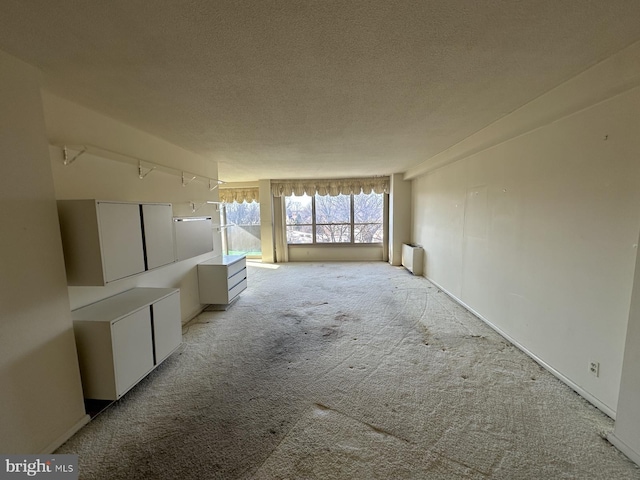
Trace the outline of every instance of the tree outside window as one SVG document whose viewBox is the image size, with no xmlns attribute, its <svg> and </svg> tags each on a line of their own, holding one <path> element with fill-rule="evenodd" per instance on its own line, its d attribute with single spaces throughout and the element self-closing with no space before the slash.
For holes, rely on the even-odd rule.
<svg viewBox="0 0 640 480">
<path fill-rule="evenodd" d="M 369 194 L 353 195 L 354 219 L 354 243 L 382 243 L 383 239 L 383 195 L 373 193 Z"/>
</svg>

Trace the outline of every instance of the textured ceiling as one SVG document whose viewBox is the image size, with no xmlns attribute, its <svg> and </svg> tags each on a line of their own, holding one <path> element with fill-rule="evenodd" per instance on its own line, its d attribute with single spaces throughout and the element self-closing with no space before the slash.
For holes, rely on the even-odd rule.
<svg viewBox="0 0 640 480">
<path fill-rule="evenodd" d="M 330 177 L 385 174 L 404 171 L 438 153 L 606 57 L 640 39 L 640 0 L 470 0 L 372 1 L 166 0 L 0 0 L 0 49 L 41 68 L 47 90 L 87 106 L 219 162 L 219 177 L 228 181 L 281 178 Z"/>
</svg>

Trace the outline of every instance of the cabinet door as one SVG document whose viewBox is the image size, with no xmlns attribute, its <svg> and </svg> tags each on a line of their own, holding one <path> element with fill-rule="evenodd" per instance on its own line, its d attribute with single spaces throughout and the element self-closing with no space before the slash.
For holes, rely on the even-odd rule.
<svg viewBox="0 0 640 480">
<path fill-rule="evenodd" d="M 112 343 L 115 368 L 116 390 L 119 398 L 154 368 L 150 309 L 146 307 L 119 320 L 112 325 Z"/>
<path fill-rule="evenodd" d="M 172 209 L 171 205 L 142 204 L 142 206 L 146 253 L 147 257 L 147 268 L 151 269 L 171 263 L 175 261 L 174 236 L 173 230 Z"/>
<path fill-rule="evenodd" d="M 161 362 L 178 347 L 182 340 L 182 332 L 180 308 L 180 297 L 177 292 L 152 304 L 155 349 L 156 359 L 156 365 Z"/>
<path fill-rule="evenodd" d="M 98 209 L 100 236 L 105 282 L 109 282 L 145 271 L 139 204 L 133 204 L 98 202 Z"/>
<path fill-rule="evenodd" d="M 174 223 L 175 231 L 177 258 L 179 261 L 194 257 L 209 252 L 213 251 L 213 225 L 210 217 L 193 217 L 191 218 L 182 218 Z"/>
</svg>

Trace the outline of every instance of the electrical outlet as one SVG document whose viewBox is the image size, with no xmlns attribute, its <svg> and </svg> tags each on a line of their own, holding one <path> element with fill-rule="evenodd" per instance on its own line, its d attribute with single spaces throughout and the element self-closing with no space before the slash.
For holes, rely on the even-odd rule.
<svg viewBox="0 0 640 480">
<path fill-rule="evenodd" d="M 599 366 L 600 368 L 599 362 L 591 361 L 589 363 L 589 369 L 590 373 L 596 377 L 599 377 Z"/>
</svg>

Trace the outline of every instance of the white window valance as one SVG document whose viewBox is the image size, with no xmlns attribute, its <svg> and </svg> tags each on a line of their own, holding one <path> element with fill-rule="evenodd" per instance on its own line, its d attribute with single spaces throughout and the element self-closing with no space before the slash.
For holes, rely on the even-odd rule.
<svg viewBox="0 0 640 480">
<path fill-rule="evenodd" d="M 257 186 L 252 188 L 219 188 L 219 201 L 226 203 L 231 203 L 236 202 L 241 203 L 245 201 L 248 203 L 259 202 L 259 190 Z"/>
<path fill-rule="evenodd" d="M 271 182 L 273 195 L 277 197 L 294 195 L 299 196 L 306 194 L 311 195 L 317 194 L 322 196 L 326 195 L 335 196 L 342 194 L 348 195 L 351 194 L 388 193 L 390 182 L 389 177 L 370 177 L 368 178 L 356 178 L 313 180 L 277 180 Z"/>
</svg>

